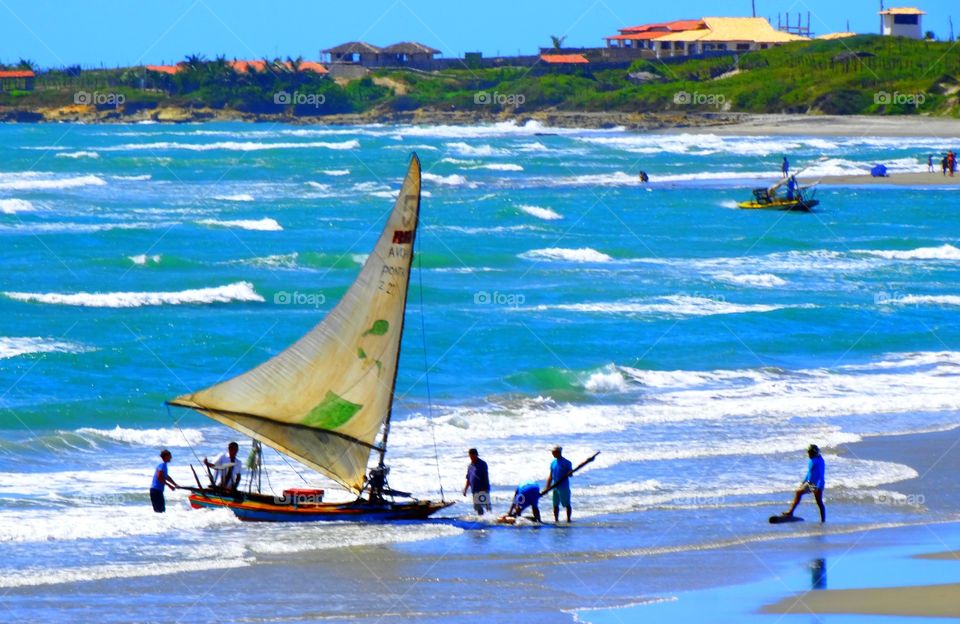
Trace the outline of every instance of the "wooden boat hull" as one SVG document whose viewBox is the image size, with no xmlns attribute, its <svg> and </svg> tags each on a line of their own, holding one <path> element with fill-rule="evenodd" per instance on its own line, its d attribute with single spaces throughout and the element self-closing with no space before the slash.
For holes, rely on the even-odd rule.
<svg viewBox="0 0 960 624">
<path fill-rule="evenodd" d="M 452 502 L 417 501 L 398 503 L 373 503 L 364 500 L 342 503 L 308 503 L 278 502 L 273 497 L 243 493 L 227 494 L 206 490 L 194 490 L 188 500 L 194 509 L 211 508 L 229 508 L 240 520 L 256 522 L 304 522 L 339 521 L 383 522 L 426 519 L 432 514 L 453 504 Z"/>
<path fill-rule="evenodd" d="M 782 200 L 765 203 L 761 203 L 756 201 L 740 202 L 737 204 L 740 209 L 757 210 L 773 210 L 786 211 L 809 212 L 816 206 L 819 205 L 819 200 Z"/>
</svg>

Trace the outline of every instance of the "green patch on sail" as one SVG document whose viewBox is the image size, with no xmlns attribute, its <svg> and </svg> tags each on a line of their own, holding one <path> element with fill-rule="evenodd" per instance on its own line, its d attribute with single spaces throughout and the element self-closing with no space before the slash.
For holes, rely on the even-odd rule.
<svg viewBox="0 0 960 624">
<path fill-rule="evenodd" d="M 389 329 L 389 321 L 381 319 L 375 321 L 371 327 L 363 334 L 364 336 L 369 335 L 381 336 L 386 334 Z"/>
<path fill-rule="evenodd" d="M 301 424 L 310 427 L 320 429 L 334 429 L 349 421 L 363 406 L 355 404 L 344 399 L 331 391 L 328 391 L 323 401 L 314 408 L 304 419 Z"/>
<path fill-rule="evenodd" d="M 367 355 L 363 348 L 362 347 L 358 347 L 357 354 L 359 359 L 366 359 Z"/>
</svg>

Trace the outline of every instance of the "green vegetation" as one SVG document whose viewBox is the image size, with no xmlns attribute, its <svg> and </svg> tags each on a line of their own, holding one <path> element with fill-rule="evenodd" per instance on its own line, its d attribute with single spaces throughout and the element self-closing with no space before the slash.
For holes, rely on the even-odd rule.
<svg viewBox="0 0 960 624">
<path fill-rule="evenodd" d="M 223 57 L 212 60 L 190 55 L 176 74 L 164 74 L 136 68 L 79 71 L 75 68 L 39 73 L 34 92 L 13 91 L 0 94 L 0 104 L 17 108 L 63 106 L 75 103 L 77 91 L 122 94 L 126 112 L 160 106 L 233 110 L 251 114 L 313 116 L 346 113 L 386 113 L 418 110 L 526 113 L 547 108 L 568 111 L 683 112 L 741 111 L 754 113 L 923 114 L 960 116 L 960 56 L 949 43 L 871 36 L 861 36 L 843 40 L 803 42 L 740 55 L 691 60 L 642 60 L 625 69 L 603 69 L 602 60 L 570 70 L 538 66 L 532 68 L 460 69 L 431 73 L 397 69 L 377 70 L 371 77 L 343 82 L 302 69 L 302 59 L 264 60 L 261 67 L 238 72 Z M 112 102 L 93 102 L 103 111 L 117 106 Z"/>
</svg>

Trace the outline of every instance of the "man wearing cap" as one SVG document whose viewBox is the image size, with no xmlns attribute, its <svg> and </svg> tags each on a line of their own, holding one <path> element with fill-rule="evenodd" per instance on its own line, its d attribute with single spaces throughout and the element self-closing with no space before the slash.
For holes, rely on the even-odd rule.
<svg viewBox="0 0 960 624">
<path fill-rule="evenodd" d="M 468 450 L 468 454 L 470 461 L 466 475 L 466 482 L 463 491 L 463 495 L 466 496 L 467 490 L 471 490 L 473 498 L 474 508 L 478 515 L 484 515 L 484 510 L 492 511 L 489 492 L 490 488 L 487 463 L 479 457 L 476 447 Z"/>
<path fill-rule="evenodd" d="M 825 463 L 816 444 L 811 444 L 808 448 L 808 470 L 801 486 L 796 492 L 794 500 L 789 511 L 783 513 L 784 516 L 792 516 L 803 495 L 810 492 L 814 494 L 820 513 L 821 523 L 825 522 L 825 508 L 822 497 L 825 485 Z"/>
<path fill-rule="evenodd" d="M 561 505 L 565 508 L 567 523 L 571 522 L 572 507 L 571 502 L 571 493 L 569 480 L 573 467 L 571 462 L 562 456 L 562 447 L 558 445 L 552 449 L 553 461 L 550 467 L 550 474 L 547 480 L 546 489 L 550 489 L 551 485 L 557 486 L 553 489 L 553 509 L 555 522 L 559 522 L 559 509 Z"/>
</svg>

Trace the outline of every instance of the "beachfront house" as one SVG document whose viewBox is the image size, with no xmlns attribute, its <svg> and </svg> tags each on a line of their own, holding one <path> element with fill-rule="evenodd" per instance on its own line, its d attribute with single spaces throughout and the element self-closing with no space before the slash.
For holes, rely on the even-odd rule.
<svg viewBox="0 0 960 624">
<path fill-rule="evenodd" d="M 30 91 L 34 90 L 34 83 L 36 75 L 32 70 L 19 69 L 15 70 L 0 70 L 0 92 L 7 92 L 15 90 Z"/>
<path fill-rule="evenodd" d="M 882 19 L 882 32 L 884 36 L 906 37 L 914 39 L 922 39 L 924 34 L 922 30 L 922 17 L 926 13 L 917 8 L 909 7 L 902 7 L 898 8 L 891 8 L 884 10 L 879 13 Z"/>
<path fill-rule="evenodd" d="M 416 42 L 402 42 L 381 48 L 380 63 L 385 65 L 406 66 L 429 65 L 440 51 L 429 46 Z"/>
<path fill-rule="evenodd" d="M 637 26 L 621 29 L 619 34 L 606 38 L 608 48 L 632 48 L 642 51 L 648 51 L 649 56 L 660 58 L 680 56 L 699 56 L 712 54 L 744 52 L 776 46 L 795 41 L 808 40 L 805 37 L 777 30 L 765 18 L 715 17 L 705 17 L 698 20 L 686 20 Z"/>
<path fill-rule="evenodd" d="M 363 42 L 354 41 L 345 43 L 322 51 L 322 54 L 327 56 L 330 63 L 357 64 L 366 67 L 374 67 L 380 64 L 381 49 L 379 47 Z"/>
</svg>

